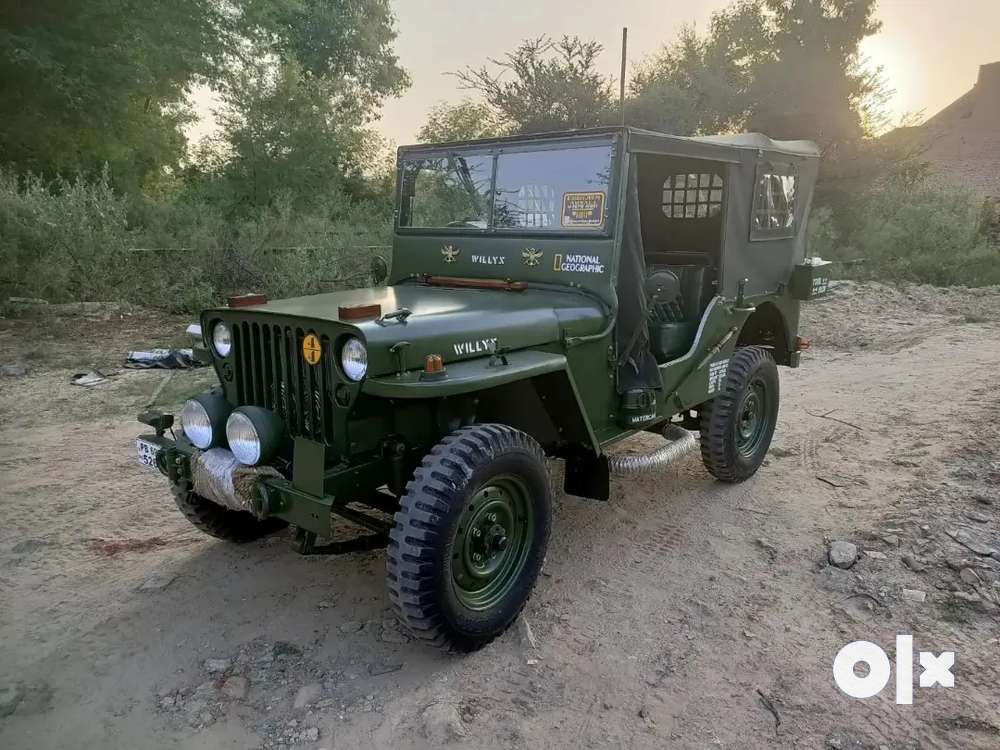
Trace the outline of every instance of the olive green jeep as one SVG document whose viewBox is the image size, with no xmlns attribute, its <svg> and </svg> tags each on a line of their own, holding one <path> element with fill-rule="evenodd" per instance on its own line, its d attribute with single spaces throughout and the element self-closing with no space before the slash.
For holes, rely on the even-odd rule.
<svg viewBox="0 0 1000 750">
<path fill-rule="evenodd" d="M 387 544 L 387 580 L 391 604 L 414 638 L 446 648 L 472 651 L 507 629 L 524 606 L 542 566 L 552 525 L 548 457 L 564 461 L 566 494 L 608 501 L 611 474 L 659 470 L 698 444 L 708 473 L 725 482 L 742 482 L 757 472 L 773 438 L 779 399 L 777 364 L 795 368 L 807 343 L 798 336 L 800 302 L 827 290 L 826 263 L 806 256 L 804 234 L 818 166 L 818 151 L 812 143 L 773 141 L 762 135 L 686 138 L 627 128 L 613 128 L 399 149 L 394 240 L 388 285 L 275 301 L 248 296 L 202 314 L 200 328 L 220 385 L 185 402 L 177 436 L 171 415 L 147 412 L 139 418 L 155 431 L 138 438 L 139 460 L 165 474 L 180 510 L 200 529 L 222 539 L 243 543 L 292 524 L 293 546 L 302 553 L 335 552 Z M 640 430 L 663 436 L 663 446 L 644 456 L 616 455 L 607 448 Z M 345 542 L 341 519 L 373 532 Z"/>
</svg>

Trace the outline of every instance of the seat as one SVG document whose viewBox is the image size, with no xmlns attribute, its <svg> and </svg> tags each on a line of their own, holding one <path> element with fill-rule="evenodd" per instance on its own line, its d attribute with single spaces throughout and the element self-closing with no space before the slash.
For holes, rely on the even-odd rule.
<svg viewBox="0 0 1000 750">
<path fill-rule="evenodd" d="M 694 339 L 703 306 L 705 266 L 696 264 L 647 265 L 647 276 L 644 288 L 649 313 L 648 328 L 651 349 L 657 361 L 662 364 L 686 353 Z M 665 254 L 657 254 L 661 260 Z"/>
</svg>

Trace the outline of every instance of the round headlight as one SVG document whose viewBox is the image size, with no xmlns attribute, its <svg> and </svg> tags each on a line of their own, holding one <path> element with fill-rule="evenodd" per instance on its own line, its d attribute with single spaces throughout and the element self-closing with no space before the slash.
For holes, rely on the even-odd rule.
<svg viewBox="0 0 1000 750">
<path fill-rule="evenodd" d="M 351 337 L 344 344 L 341 351 L 341 362 L 342 368 L 347 376 L 353 381 L 359 381 L 364 378 L 367 368 L 367 351 L 364 344 L 357 337 Z"/>
<path fill-rule="evenodd" d="M 189 441 L 199 449 L 207 449 L 212 445 L 214 432 L 210 417 L 204 405 L 194 399 L 189 399 L 184 404 L 181 415 L 181 420 L 183 431 Z"/>
<path fill-rule="evenodd" d="M 220 322 L 213 327 L 212 336 L 213 346 L 217 354 L 221 357 L 227 357 L 232 349 L 232 341 L 230 331 L 224 323 Z"/>
<path fill-rule="evenodd" d="M 237 460 L 244 465 L 253 466 L 259 462 L 261 453 L 261 444 L 260 437 L 253 422 L 246 414 L 237 410 L 230 415 L 226 424 L 226 434 L 230 449 Z"/>
</svg>

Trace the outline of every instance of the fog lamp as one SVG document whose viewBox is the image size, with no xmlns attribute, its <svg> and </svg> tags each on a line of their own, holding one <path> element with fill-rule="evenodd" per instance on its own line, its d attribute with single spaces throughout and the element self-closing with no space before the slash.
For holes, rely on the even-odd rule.
<svg viewBox="0 0 1000 750">
<path fill-rule="evenodd" d="M 225 428 L 226 420 L 232 408 L 220 393 L 207 392 L 186 401 L 181 413 L 181 422 L 183 431 L 188 440 L 197 448 L 204 450 L 223 444 L 225 436 Z"/>
<path fill-rule="evenodd" d="M 244 465 L 251 466 L 269 462 L 274 457 L 281 445 L 284 434 L 284 425 L 281 419 L 271 411 L 256 406 L 242 406 L 231 412 L 226 424 L 226 434 L 230 449 L 237 460 Z"/>
</svg>

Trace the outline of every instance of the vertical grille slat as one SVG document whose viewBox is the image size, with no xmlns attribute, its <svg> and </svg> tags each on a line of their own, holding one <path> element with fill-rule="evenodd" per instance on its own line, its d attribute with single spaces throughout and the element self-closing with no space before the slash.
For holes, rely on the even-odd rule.
<svg viewBox="0 0 1000 750">
<path fill-rule="evenodd" d="M 236 364 L 235 371 L 235 380 L 237 400 L 242 404 L 244 400 L 244 388 L 245 376 L 240 365 L 241 360 L 242 342 L 241 331 L 239 326 L 232 326 L 232 345 L 234 348 Z"/>
<path fill-rule="evenodd" d="M 320 409 L 320 426 L 319 430 L 322 440 L 328 441 L 332 434 L 331 426 L 332 412 L 332 405 L 329 400 L 335 386 L 334 382 L 330 376 L 330 366 L 332 349 L 329 337 L 323 336 L 321 341 L 323 352 L 323 358 L 317 366 L 321 384 L 318 398 Z"/>
<path fill-rule="evenodd" d="M 290 357 L 290 344 L 289 337 L 294 335 L 290 329 L 284 328 L 282 332 L 282 354 L 283 384 L 286 413 L 286 424 L 290 431 L 298 433 L 297 421 L 297 412 L 293 382 L 294 375 L 292 361 Z"/>
<path fill-rule="evenodd" d="M 292 332 L 292 358 L 294 374 L 294 386 L 293 390 L 296 407 L 296 432 L 301 435 L 305 433 L 305 419 L 303 399 L 303 377 L 302 368 L 304 365 L 300 357 L 295 355 L 302 350 L 302 345 L 304 336 L 301 330 L 296 328 Z"/>
<path fill-rule="evenodd" d="M 242 340 L 244 344 L 242 351 L 238 353 L 239 358 L 242 364 L 242 369 L 246 377 L 246 381 L 244 386 L 243 403 L 252 403 L 254 388 L 254 372 L 252 354 L 252 346 L 250 326 L 247 322 L 241 325 Z"/>
<path fill-rule="evenodd" d="M 280 370 L 280 358 L 279 339 L 281 329 L 277 326 L 269 327 L 272 374 L 271 392 L 272 396 L 272 402 L 271 409 L 284 419 L 284 413 L 283 406 L 281 402 L 281 384 L 283 381 Z"/>
<path fill-rule="evenodd" d="M 259 406 L 263 406 L 263 396 L 262 398 L 264 376 L 262 365 L 260 331 L 260 326 L 256 323 L 251 323 L 252 357 L 254 371 L 257 375 L 254 381 L 253 400 L 253 404 Z"/>
<path fill-rule="evenodd" d="M 257 324 L 250 324 L 249 328 L 248 337 L 250 345 L 250 364 L 253 374 L 253 384 L 249 396 L 250 402 L 255 405 L 258 405 L 258 395 L 262 378 L 262 373 L 259 366 L 258 345 L 256 334 L 257 328 Z"/>
</svg>

